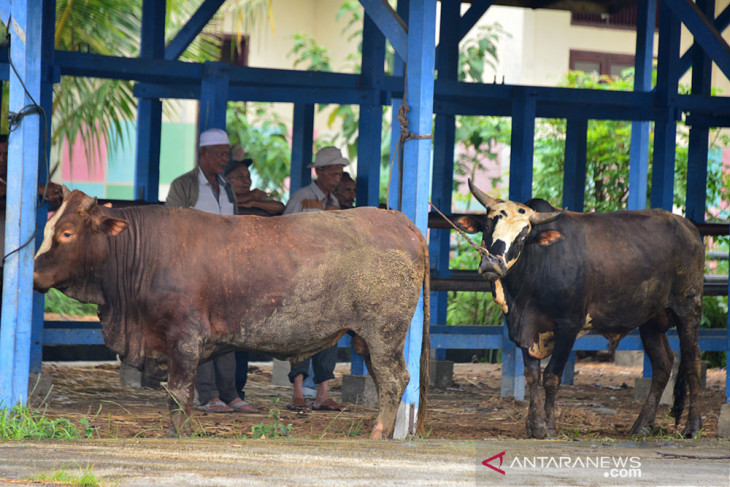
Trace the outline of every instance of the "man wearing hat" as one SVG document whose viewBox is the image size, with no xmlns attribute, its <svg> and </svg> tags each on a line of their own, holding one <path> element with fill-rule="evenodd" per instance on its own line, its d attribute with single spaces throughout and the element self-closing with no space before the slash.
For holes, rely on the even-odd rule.
<svg viewBox="0 0 730 487">
<path fill-rule="evenodd" d="M 349 160 L 343 157 L 340 150 L 332 146 L 322 148 L 317 152 L 314 162 L 307 166 L 315 169 L 317 179 L 309 185 L 297 191 L 291 195 L 283 214 L 341 209 L 339 203 L 334 195 L 334 191 L 341 179 L 344 167 L 349 164 Z"/>
<path fill-rule="evenodd" d="M 333 193 L 339 183 L 343 173 L 344 166 L 348 165 L 350 161 L 343 157 L 339 149 L 330 146 L 321 149 L 316 154 L 314 162 L 308 166 L 315 169 L 317 179 L 309 185 L 297 191 L 291 195 L 284 212 L 284 215 L 301 212 L 313 212 L 340 209 L 339 202 Z M 328 381 L 334 377 L 334 369 L 336 364 L 337 346 L 335 345 L 298 364 L 293 364 L 288 378 L 293 384 L 293 393 L 292 402 L 286 408 L 295 411 L 307 411 L 309 407 L 304 398 L 303 389 L 303 381 L 308 374 L 311 362 L 316 388 L 316 395 L 312 406 L 313 410 L 340 411 L 345 409 L 328 396 Z"/>
<path fill-rule="evenodd" d="M 172 182 L 166 202 L 168 206 L 192 208 L 211 213 L 222 215 L 233 215 L 237 213 L 237 205 L 232 186 L 221 176 L 230 160 L 230 144 L 226 131 L 214 128 L 201 132 L 199 142 L 199 160 L 198 167 L 178 177 Z M 196 374 L 195 385 L 201 410 L 209 412 L 231 412 L 235 411 L 249 413 L 258 411 L 237 395 L 235 378 L 236 364 L 234 352 L 229 352 L 215 357 L 199 366 Z"/>
</svg>

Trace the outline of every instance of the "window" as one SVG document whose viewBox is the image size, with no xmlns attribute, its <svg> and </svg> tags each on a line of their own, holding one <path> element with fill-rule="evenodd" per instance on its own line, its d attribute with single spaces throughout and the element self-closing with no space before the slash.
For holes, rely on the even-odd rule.
<svg viewBox="0 0 730 487">
<path fill-rule="evenodd" d="M 586 51 L 570 50 L 570 70 L 580 70 L 589 73 L 595 73 L 599 75 L 605 75 L 621 77 L 621 74 L 625 69 L 634 67 L 634 56 L 632 55 L 597 52 Z"/>
<path fill-rule="evenodd" d="M 638 7 L 633 6 L 624 8 L 612 13 L 597 13 L 571 12 L 571 25 L 578 25 L 595 27 L 636 30 Z M 659 6 L 659 2 L 657 2 L 655 29 L 658 27 Z"/>
</svg>

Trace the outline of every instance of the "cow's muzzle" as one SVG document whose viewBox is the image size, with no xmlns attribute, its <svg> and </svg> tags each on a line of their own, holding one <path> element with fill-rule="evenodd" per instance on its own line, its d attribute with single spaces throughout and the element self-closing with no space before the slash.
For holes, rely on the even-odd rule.
<svg viewBox="0 0 730 487">
<path fill-rule="evenodd" d="M 478 271 L 485 279 L 492 281 L 503 278 L 506 273 L 506 266 L 502 258 L 493 254 L 482 256 Z"/>
</svg>

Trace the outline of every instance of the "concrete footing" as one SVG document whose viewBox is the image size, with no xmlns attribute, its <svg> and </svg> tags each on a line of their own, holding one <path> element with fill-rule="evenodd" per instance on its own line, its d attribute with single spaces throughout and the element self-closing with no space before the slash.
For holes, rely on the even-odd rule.
<svg viewBox="0 0 730 487">
<path fill-rule="evenodd" d="M 288 375 L 291 369 L 291 362 L 284 360 L 285 361 L 279 360 L 274 358 L 272 365 L 272 373 L 271 384 L 278 386 L 291 386 L 291 382 L 289 380 Z"/>
<path fill-rule="evenodd" d="M 445 389 L 453 385 L 453 371 L 454 361 L 438 361 L 432 360 L 430 363 L 430 386 L 434 388 Z"/>
<path fill-rule="evenodd" d="M 377 393 L 371 376 L 349 375 L 342 375 L 342 387 L 341 392 L 343 401 L 368 407 L 378 407 Z"/>
<path fill-rule="evenodd" d="M 723 404 L 721 407 L 720 414 L 718 419 L 717 432 L 717 437 L 730 438 L 730 404 Z"/>
<path fill-rule="evenodd" d="M 139 370 L 124 363 L 120 363 L 120 381 L 122 386 L 139 389 L 141 388 L 156 389 L 162 389 L 161 382 L 148 376 Z"/>
<path fill-rule="evenodd" d="M 614 365 L 621 366 L 637 368 L 642 368 L 644 363 L 644 351 L 636 351 L 627 350 L 623 351 L 616 351 L 614 357 Z"/>
</svg>

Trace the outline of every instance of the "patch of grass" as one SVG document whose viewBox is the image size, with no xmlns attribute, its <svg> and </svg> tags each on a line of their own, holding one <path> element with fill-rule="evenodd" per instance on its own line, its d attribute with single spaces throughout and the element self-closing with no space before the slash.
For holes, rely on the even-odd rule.
<svg viewBox="0 0 730 487">
<path fill-rule="evenodd" d="M 45 483 L 61 484 L 79 487 L 101 487 L 105 485 L 113 485 L 96 478 L 92 471 L 92 467 L 88 466 L 84 468 L 77 466 L 69 466 L 48 474 L 41 474 L 31 477 L 30 480 L 34 482 Z"/>
<path fill-rule="evenodd" d="M 66 418 L 50 419 L 45 416 L 45 411 L 34 410 L 22 405 L 18 405 L 9 410 L 0 408 L 0 439 L 5 440 L 40 439 L 66 439 L 89 438 L 93 435 L 94 429 L 88 420 L 82 420 L 75 424 Z"/>
<path fill-rule="evenodd" d="M 362 430 L 363 424 L 361 419 L 356 423 L 351 419 L 347 421 L 349 421 L 349 425 L 342 429 L 338 431 L 337 429 L 333 430 L 333 434 L 335 438 L 342 436 L 349 438 L 354 438 L 362 434 Z M 333 425 L 339 418 L 342 413 L 341 411 L 330 421 L 324 430 L 316 439 L 322 439 L 327 436 L 328 432 Z"/>
<path fill-rule="evenodd" d="M 285 425 L 280 422 L 280 409 L 275 404 L 279 402 L 279 398 L 274 398 L 273 400 L 274 406 L 269 409 L 269 416 L 273 421 L 269 423 L 259 423 L 253 426 L 252 427 L 250 436 L 244 435 L 244 438 L 259 439 L 265 439 L 287 437 L 292 429 L 292 424 Z"/>
</svg>

